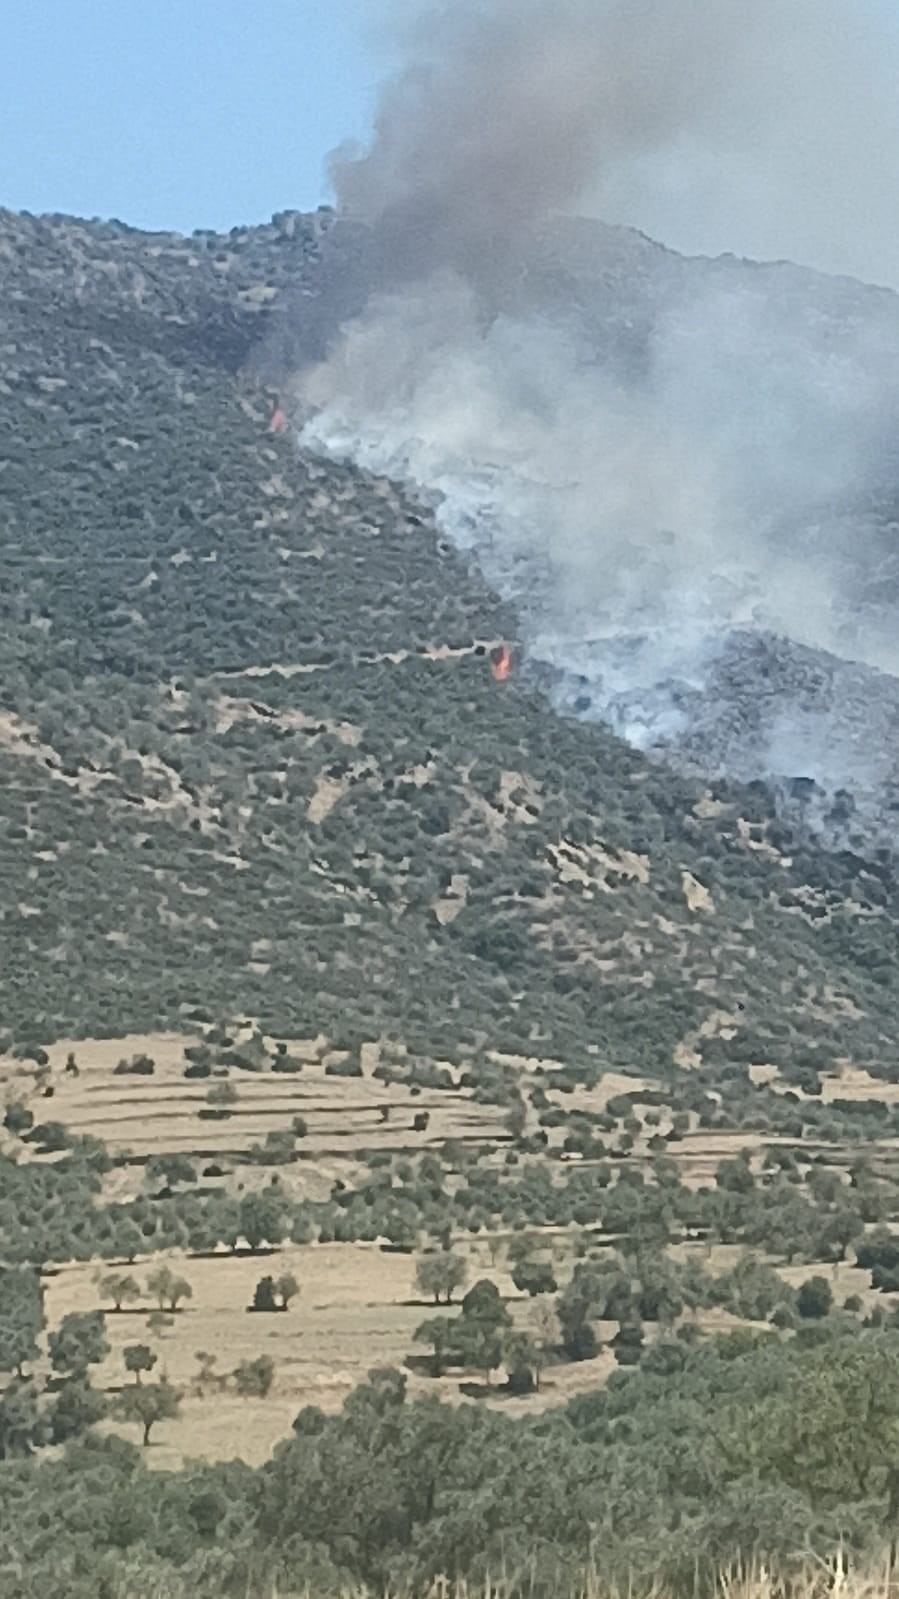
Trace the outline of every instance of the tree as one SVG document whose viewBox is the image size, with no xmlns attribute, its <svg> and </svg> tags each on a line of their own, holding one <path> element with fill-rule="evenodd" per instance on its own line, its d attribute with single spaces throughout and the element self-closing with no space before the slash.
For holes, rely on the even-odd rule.
<svg viewBox="0 0 899 1599">
<path fill-rule="evenodd" d="M 142 1447 L 149 1446 L 151 1430 L 160 1421 L 177 1418 L 180 1412 L 180 1394 L 166 1380 L 157 1383 L 129 1384 L 122 1390 L 117 1403 L 117 1412 L 124 1420 L 134 1422 L 142 1427 Z"/>
<path fill-rule="evenodd" d="M 478 1280 L 466 1294 L 463 1299 L 461 1308 L 463 1317 L 485 1321 L 497 1326 L 507 1324 L 509 1319 L 498 1289 L 490 1279 L 483 1278 Z"/>
<path fill-rule="evenodd" d="M 748 1159 L 744 1154 L 734 1160 L 722 1160 L 716 1170 L 716 1181 L 719 1190 L 744 1195 L 754 1191 L 755 1181 Z"/>
<path fill-rule="evenodd" d="M 153 1311 L 147 1316 L 145 1325 L 148 1331 L 158 1336 L 163 1336 L 174 1324 L 174 1317 L 170 1314 L 158 1309 Z"/>
<path fill-rule="evenodd" d="M 519 1394 L 531 1393 L 539 1386 L 540 1355 L 536 1343 L 526 1331 L 512 1330 L 507 1333 L 502 1346 L 502 1358 L 507 1374 L 507 1385 L 510 1391 Z"/>
<path fill-rule="evenodd" d="M 523 1099 L 519 1097 L 511 1105 L 504 1118 L 504 1125 L 505 1129 L 513 1140 L 520 1140 L 526 1130 L 528 1116 L 527 1107 Z"/>
<path fill-rule="evenodd" d="M 617 1362 L 624 1367 L 638 1364 L 642 1356 L 644 1339 L 642 1324 L 638 1321 L 624 1321 L 610 1342 Z"/>
<path fill-rule="evenodd" d="M 263 1277 L 257 1282 L 254 1292 L 253 1301 L 250 1309 L 255 1312 L 275 1312 L 287 1307 L 278 1304 L 276 1297 L 275 1284 L 272 1276 L 268 1275 Z"/>
<path fill-rule="evenodd" d="M 13 1102 L 6 1107 L 3 1119 L 4 1126 L 13 1136 L 20 1137 L 34 1127 L 34 1115 L 23 1103 Z"/>
<path fill-rule="evenodd" d="M 830 1285 L 826 1279 L 820 1276 L 814 1276 L 802 1283 L 797 1294 L 797 1309 L 800 1316 L 805 1319 L 823 1319 L 830 1313 L 833 1305 L 833 1293 Z"/>
<path fill-rule="evenodd" d="M 87 1380 L 80 1378 L 69 1378 L 61 1386 L 49 1411 L 51 1441 L 55 1444 L 61 1444 L 86 1432 L 107 1414 L 106 1397 L 93 1388 Z"/>
<path fill-rule="evenodd" d="M 818 1258 L 832 1259 L 838 1261 L 844 1260 L 849 1246 L 865 1233 L 865 1226 L 861 1216 L 847 1208 L 841 1207 L 826 1220 L 819 1237 L 817 1250 Z"/>
<path fill-rule="evenodd" d="M 180 1184 L 196 1184 L 196 1172 L 192 1161 L 187 1157 L 178 1153 L 171 1153 L 152 1157 L 148 1162 L 145 1171 L 145 1180 L 148 1186 L 156 1186 L 160 1184 L 173 1189 Z"/>
<path fill-rule="evenodd" d="M 67 1376 L 85 1379 L 89 1365 L 101 1362 L 109 1352 L 109 1345 L 105 1336 L 105 1317 L 102 1311 L 82 1313 L 72 1312 L 64 1316 L 58 1328 L 50 1333 L 48 1343 L 50 1357 L 54 1370 Z"/>
<path fill-rule="evenodd" d="M 592 1321 L 595 1317 L 603 1291 L 599 1276 L 592 1268 L 578 1265 L 567 1287 L 557 1300 L 557 1311 L 563 1348 L 570 1359 L 576 1361 L 594 1358 L 599 1348 Z"/>
<path fill-rule="evenodd" d="M 463 1286 L 467 1277 L 467 1264 L 461 1257 L 443 1251 L 424 1255 L 418 1262 L 416 1268 L 416 1284 L 422 1293 L 432 1296 L 435 1304 L 444 1303 L 451 1304 L 454 1292 Z"/>
<path fill-rule="evenodd" d="M 258 1251 L 264 1243 L 275 1245 L 281 1243 L 287 1228 L 284 1202 L 273 1190 L 268 1189 L 260 1193 L 247 1194 L 241 1199 L 239 1209 L 239 1222 L 240 1232 L 253 1252 Z"/>
<path fill-rule="evenodd" d="M 221 1386 L 224 1382 L 225 1378 L 214 1370 L 218 1358 L 217 1354 L 204 1351 L 196 1351 L 195 1356 L 200 1368 L 195 1379 L 196 1386 L 202 1390 L 208 1385 L 217 1384 Z"/>
<path fill-rule="evenodd" d="M 525 1261 L 530 1261 L 536 1249 L 540 1247 L 541 1242 L 540 1238 L 526 1232 L 521 1232 L 512 1237 L 508 1246 L 507 1254 L 510 1265 L 515 1265 Z"/>
<path fill-rule="evenodd" d="M 456 1321 L 447 1317 L 432 1317 L 419 1324 L 413 1335 L 414 1342 L 430 1345 L 432 1349 L 431 1365 L 432 1375 L 436 1378 L 442 1376 L 448 1361 L 448 1353 L 452 1345 Z"/>
<path fill-rule="evenodd" d="M 238 1094 L 236 1089 L 230 1082 L 219 1082 L 210 1087 L 206 1094 L 206 1101 L 212 1113 L 220 1117 L 227 1117 L 238 1100 Z"/>
<path fill-rule="evenodd" d="M 0 1270 L 0 1371 L 15 1372 L 20 1379 L 24 1379 L 24 1366 L 38 1356 L 38 1337 L 44 1325 L 43 1291 L 39 1274 L 30 1267 L 14 1267 Z"/>
<path fill-rule="evenodd" d="M 282 1273 L 275 1281 L 274 1288 L 281 1302 L 281 1308 L 286 1311 L 289 1307 L 291 1300 L 295 1298 L 299 1292 L 299 1283 L 292 1273 Z"/>
<path fill-rule="evenodd" d="M 684 1308 L 684 1300 L 679 1288 L 678 1278 L 669 1261 L 663 1258 L 655 1258 L 640 1264 L 640 1286 L 637 1298 L 637 1308 L 639 1316 L 642 1320 L 669 1324 L 673 1323 Z"/>
<path fill-rule="evenodd" d="M 32 1382 L 14 1379 L 0 1395 L 0 1461 L 27 1457 L 38 1447 L 46 1441 L 47 1425 L 39 1409 L 37 1389 Z"/>
<path fill-rule="evenodd" d="M 540 1299 L 530 1308 L 529 1321 L 533 1334 L 539 1346 L 545 1350 L 552 1350 L 558 1345 L 560 1338 L 560 1329 L 558 1317 L 554 1306 L 545 1299 Z"/>
<path fill-rule="evenodd" d="M 133 1264 L 136 1258 L 147 1246 L 147 1242 L 138 1224 L 128 1214 L 116 1219 L 114 1227 L 114 1248 L 117 1254 L 121 1255 L 129 1264 Z"/>
<path fill-rule="evenodd" d="M 516 1288 L 532 1297 L 543 1294 L 556 1293 L 558 1285 L 552 1266 L 547 1263 L 524 1260 L 515 1267 L 511 1277 Z"/>
<path fill-rule="evenodd" d="M 174 1274 L 168 1266 L 163 1265 L 156 1269 L 147 1279 L 147 1293 L 157 1300 L 160 1310 L 168 1308 L 171 1313 L 176 1312 L 180 1300 L 192 1298 L 192 1286 L 187 1280 Z"/>
<path fill-rule="evenodd" d="M 458 1356 L 460 1364 L 472 1367 L 484 1375 L 486 1386 L 490 1386 L 491 1372 L 501 1364 L 503 1353 L 503 1343 L 501 1327 L 496 1323 L 462 1315 L 458 1318 L 453 1327 L 454 1349 Z"/>
<path fill-rule="evenodd" d="M 477 1281 L 467 1293 L 462 1302 L 461 1314 L 453 1326 L 454 1347 L 462 1364 L 469 1365 L 484 1373 L 486 1384 L 490 1386 L 490 1373 L 501 1363 L 504 1336 L 512 1321 L 495 1284 L 486 1278 Z"/>
<path fill-rule="evenodd" d="M 141 1373 L 151 1371 L 157 1362 L 158 1356 L 150 1347 L 144 1344 L 134 1344 L 123 1347 L 123 1357 L 126 1370 L 134 1375 L 137 1383 L 141 1383 Z"/>
<path fill-rule="evenodd" d="M 264 1398 L 269 1392 L 273 1384 L 275 1370 L 273 1361 L 267 1356 L 260 1356 L 255 1359 L 241 1362 L 234 1372 L 235 1387 L 241 1396 Z"/>
<path fill-rule="evenodd" d="M 99 1288 L 102 1296 L 112 1300 L 116 1312 L 120 1312 L 125 1301 L 133 1302 L 141 1297 L 141 1289 L 136 1280 L 131 1276 L 118 1273 L 110 1273 L 101 1277 L 99 1281 Z"/>
</svg>

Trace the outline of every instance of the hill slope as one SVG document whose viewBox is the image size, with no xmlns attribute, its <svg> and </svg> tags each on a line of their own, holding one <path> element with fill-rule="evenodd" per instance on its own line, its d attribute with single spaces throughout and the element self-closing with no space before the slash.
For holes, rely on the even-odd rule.
<svg viewBox="0 0 899 1599">
<path fill-rule="evenodd" d="M 0 290 L 6 310 L 2 385 L 2 720 L 3 1020 L 16 1043 L 178 1026 L 190 1012 L 245 1014 L 290 1037 L 321 1032 L 347 1047 L 389 1034 L 420 1053 L 454 1057 L 498 1048 L 578 1059 L 589 1046 L 607 1062 L 658 1073 L 726 1026 L 733 1058 L 793 1067 L 813 1039 L 821 1065 L 842 1057 L 888 1074 L 896 1064 L 889 995 L 897 958 L 892 880 L 853 855 L 820 855 L 778 821 L 765 790 L 704 790 L 650 765 L 606 732 L 557 719 L 535 686 L 493 683 L 484 651 L 514 631 L 514 617 L 440 540 L 429 515 L 390 483 L 300 453 L 291 436 L 269 433 L 270 397 L 242 371 L 272 306 L 308 279 L 322 222 L 296 216 L 220 238 L 143 235 L 121 226 L 1 215 Z"/>
</svg>

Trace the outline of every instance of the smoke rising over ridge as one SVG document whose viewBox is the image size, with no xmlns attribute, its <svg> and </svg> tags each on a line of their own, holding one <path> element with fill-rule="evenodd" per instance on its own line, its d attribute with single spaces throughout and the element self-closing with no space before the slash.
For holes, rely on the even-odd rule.
<svg viewBox="0 0 899 1599">
<path fill-rule="evenodd" d="M 771 108 L 779 39 L 789 34 L 789 60 L 810 63 L 794 89 L 811 108 L 842 43 L 846 73 L 861 68 L 874 37 L 876 7 L 816 0 L 459 0 L 420 13 L 404 33 L 406 63 L 385 90 L 368 152 L 337 152 L 331 170 L 342 216 L 365 225 L 364 268 L 343 308 L 337 295 L 326 357 L 301 377 L 308 442 L 416 483 L 435 497 L 444 526 L 477 553 L 499 590 L 519 596 L 529 649 L 586 680 L 590 704 L 639 744 L 662 744 L 678 735 L 685 693 L 702 687 L 733 630 L 766 631 L 899 672 L 893 640 L 899 557 L 884 514 L 899 478 L 892 452 L 899 433 L 899 298 L 785 269 L 684 261 L 630 234 L 558 221 L 588 195 L 620 194 L 630 171 L 664 165 L 685 141 L 705 139 L 739 105 Z M 847 11 L 870 31 L 846 41 Z M 795 126 L 795 106 L 784 105 L 784 126 Z"/>
<path fill-rule="evenodd" d="M 442 0 L 401 6 L 394 0 L 394 40 L 401 64 L 384 89 L 368 151 L 335 151 L 330 172 L 341 207 L 396 238 L 396 268 L 406 268 L 411 230 L 446 264 L 479 246 L 491 249 L 516 225 L 570 208 L 641 227 L 674 247 L 782 257 L 899 286 L 899 245 L 892 217 L 899 169 L 899 20 L 886 0 L 602 0 Z"/>
</svg>

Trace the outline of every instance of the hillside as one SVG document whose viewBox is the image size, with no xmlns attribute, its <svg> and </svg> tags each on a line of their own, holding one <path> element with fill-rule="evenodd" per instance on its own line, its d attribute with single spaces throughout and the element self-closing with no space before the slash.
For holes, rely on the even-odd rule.
<svg viewBox="0 0 899 1599">
<path fill-rule="evenodd" d="M 8 310 L 2 407 L 6 452 L 3 473 L 4 1020 L 17 1043 L 177 1026 L 188 1011 L 245 1013 L 280 1033 L 358 1044 L 387 1032 L 418 1052 L 539 1049 L 566 1058 L 594 1045 L 611 1064 L 667 1072 L 677 1049 L 717 1011 L 732 1016 L 740 1058 L 788 1066 L 815 1006 L 820 1054 L 880 1069 L 891 1064 L 888 990 L 896 954 L 888 882 L 850 856 L 820 858 L 780 827 L 768 843 L 770 807 L 763 791 L 715 794 L 652 769 L 606 733 L 558 720 L 525 681 L 497 687 L 482 652 L 515 629 L 514 619 L 435 537 L 430 518 L 390 484 L 298 454 L 291 437 L 269 435 L 267 398 L 239 375 L 261 314 L 315 257 L 314 218 L 192 242 L 106 226 L 3 217 L 2 288 Z"/>
<path fill-rule="evenodd" d="M 279 1593 L 426 1592 L 503 1577 L 510 1599 L 601 1589 L 710 1594 L 730 1561 L 878 1551 L 895 1524 L 899 1323 L 899 1061 L 895 1033 L 899 901 L 890 855 L 856 836 L 848 795 L 829 814 L 839 850 L 819 847 L 811 787 L 685 776 L 555 706 L 560 685 L 519 647 L 520 619 L 405 486 L 317 455 L 271 423 L 300 341 L 327 327 L 327 214 L 284 213 L 269 226 L 182 238 L 103 223 L 0 213 L 0 606 L 0 1098 L 0 1599 L 257 1599 Z M 654 272 L 684 275 L 688 266 L 623 229 L 551 239 L 536 294 L 570 296 L 572 276 L 609 281 L 649 295 Z M 490 658 L 504 640 L 517 645 L 512 678 L 496 682 Z"/>
</svg>

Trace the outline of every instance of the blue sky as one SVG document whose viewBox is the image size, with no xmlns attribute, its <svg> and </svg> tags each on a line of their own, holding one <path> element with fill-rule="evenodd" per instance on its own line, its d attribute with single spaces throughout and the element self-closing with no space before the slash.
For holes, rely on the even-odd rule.
<svg viewBox="0 0 899 1599">
<path fill-rule="evenodd" d="M 363 138 L 369 126 L 382 64 L 375 29 L 378 0 L 185 0 L 2 0 L 0 39 L 0 204 L 16 209 L 118 217 L 137 226 L 191 229 L 258 221 L 285 207 L 311 208 L 327 197 L 323 173 L 326 153 L 346 137 Z"/>
</svg>

